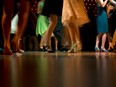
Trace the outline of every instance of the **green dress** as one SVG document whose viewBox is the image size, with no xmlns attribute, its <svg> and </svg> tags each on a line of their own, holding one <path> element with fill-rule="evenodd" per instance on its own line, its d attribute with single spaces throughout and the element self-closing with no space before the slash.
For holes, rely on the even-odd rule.
<svg viewBox="0 0 116 87">
<path fill-rule="evenodd" d="M 39 14 L 37 21 L 36 28 L 36 35 L 38 36 L 39 35 L 43 36 L 43 35 L 47 29 L 49 24 L 48 18 L 46 16 Z M 44 5 L 44 2 L 41 1 L 39 4 L 40 9 L 42 10 Z"/>
</svg>

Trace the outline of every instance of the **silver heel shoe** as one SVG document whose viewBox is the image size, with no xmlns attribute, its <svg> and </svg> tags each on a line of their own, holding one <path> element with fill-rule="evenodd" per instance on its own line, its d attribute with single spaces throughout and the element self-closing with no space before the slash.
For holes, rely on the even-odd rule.
<svg viewBox="0 0 116 87">
<path fill-rule="evenodd" d="M 95 47 L 95 51 L 98 52 L 100 52 L 100 49 L 97 47 Z"/>
<path fill-rule="evenodd" d="M 78 51 L 76 50 L 77 44 L 76 43 L 72 45 L 70 49 L 71 50 L 66 51 L 69 53 L 74 53 Z"/>
</svg>

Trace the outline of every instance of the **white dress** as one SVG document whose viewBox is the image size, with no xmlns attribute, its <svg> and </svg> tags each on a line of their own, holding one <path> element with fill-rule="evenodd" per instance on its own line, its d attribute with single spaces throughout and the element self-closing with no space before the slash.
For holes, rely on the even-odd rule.
<svg viewBox="0 0 116 87">
<path fill-rule="evenodd" d="M 18 18 L 18 12 L 13 18 L 11 22 L 11 34 L 14 34 L 17 30 Z"/>
</svg>

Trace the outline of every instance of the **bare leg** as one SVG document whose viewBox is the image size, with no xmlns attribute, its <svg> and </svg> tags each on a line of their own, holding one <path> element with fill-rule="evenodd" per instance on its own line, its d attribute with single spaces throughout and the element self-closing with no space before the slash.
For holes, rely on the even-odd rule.
<svg viewBox="0 0 116 87">
<path fill-rule="evenodd" d="M 106 38 L 106 34 L 103 34 L 102 38 L 102 42 L 101 47 L 103 50 L 106 50 L 105 47 Z"/>
<path fill-rule="evenodd" d="M 75 30 L 76 34 L 76 38 L 75 36 L 76 40 L 77 48 L 77 51 L 81 51 L 82 49 L 82 42 L 81 41 L 79 28 L 78 26 Z"/>
<path fill-rule="evenodd" d="M 46 42 L 45 42 L 47 38 L 47 30 L 42 37 L 40 43 L 40 47 L 42 50 L 45 45 L 46 47 Z M 47 45 L 50 46 L 49 48 L 51 48 L 51 44 L 50 45 L 51 41 L 51 38 L 49 42 Z M 47 50 L 47 48 L 43 49 L 46 50 Z"/>
<path fill-rule="evenodd" d="M 62 31 L 63 35 L 62 44 L 62 46 L 67 48 L 68 50 L 69 46 L 70 48 L 71 42 L 68 29 L 67 26 L 64 26 Z"/>
<path fill-rule="evenodd" d="M 19 0 L 20 4 L 19 11 L 19 20 L 17 28 L 17 31 L 14 38 L 13 39 L 13 43 L 15 47 L 15 51 L 19 52 L 23 52 L 20 50 L 20 40 L 26 27 L 28 19 L 28 17 L 30 9 L 30 2 L 26 0 Z"/>
<path fill-rule="evenodd" d="M 3 31 L 4 45 L 4 50 L 3 54 L 6 55 L 12 55 L 11 49 L 10 46 L 10 33 L 11 25 L 11 21 L 13 13 L 13 4 L 14 6 L 13 0 L 4 0 L 4 7 L 2 21 L 2 27 Z M 9 5 L 9 3 L 10 3 L 10 4 Z"/>
<path fill-rule="evenodd" d="M 112 46 L 112 38 L 110 34 L 107 34 L 109 46 L 108 49 L 109 50 L 113 49 Z"/>
<path fill-rule="evenodd" d="M 75 25 L 72 23 L 67 22 L 67 25 L 66 25 L 68 29 L 71 41 L 71 46 L 70 50 L 67 51 L 70 52 L 77 52 L 77 47 L 78 35 L 77 36 L 78 32 L 77 34 L 77 29 Z"/>
<path fill-rule="evenodd" d="M 48 27 L 46 38 L 46 46 L 48 46 L 49 45 L 52 34 L 57 24 L 58 16 L 56 15 L 52 15 L 51 13 L 50 18 L 50 23 Z"/>
<path fill-rule="evenodd" d="M 44 45 L 45 47 L 45 42 L 47 35 L 47 31 L 46 31 L 41 38 L 40 45 L 40 47 L 42 50 Z"/>
<path fill-rule="evenodd" d="M 99 50 L 99 45 L 100 39 L 102 35 L 102 33 L 99 33 L 96 37 L 96 42 L 95 47 L 95 51 L 99 51 L 100 49 Z"/>
<path fill-rule="evenodd" d="M 113 36 L 111 48 L 112 47 L 113 49 L 116 42 L 116 31 L 115 29 Z"/>
<path fill-rule="evenodd" d="M 71 41 L 71 46 L 75 44 L 76 42 L 75 36 L 77 35 L 75 35 L 76 33 L 74 29 L 75 29 L 75 28 L 73 24 L 67 22 L 67 25 L 70 37 Z"/>
</svg>

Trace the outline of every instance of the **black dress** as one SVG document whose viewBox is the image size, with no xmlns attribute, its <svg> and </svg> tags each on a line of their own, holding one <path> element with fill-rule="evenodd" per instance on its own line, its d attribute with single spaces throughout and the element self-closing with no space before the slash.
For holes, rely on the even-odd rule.
<svg viewBox="0 0 116 87">
<path fill-rule="evenodd" d="M 49 16 L 50 14 L 54 14 L 60 16 L 62 15 L 62 10 L 63 4 L 63 0 L 45 0 L 45 3 L 43 8 L 42 15 Z"/>
</svg>

